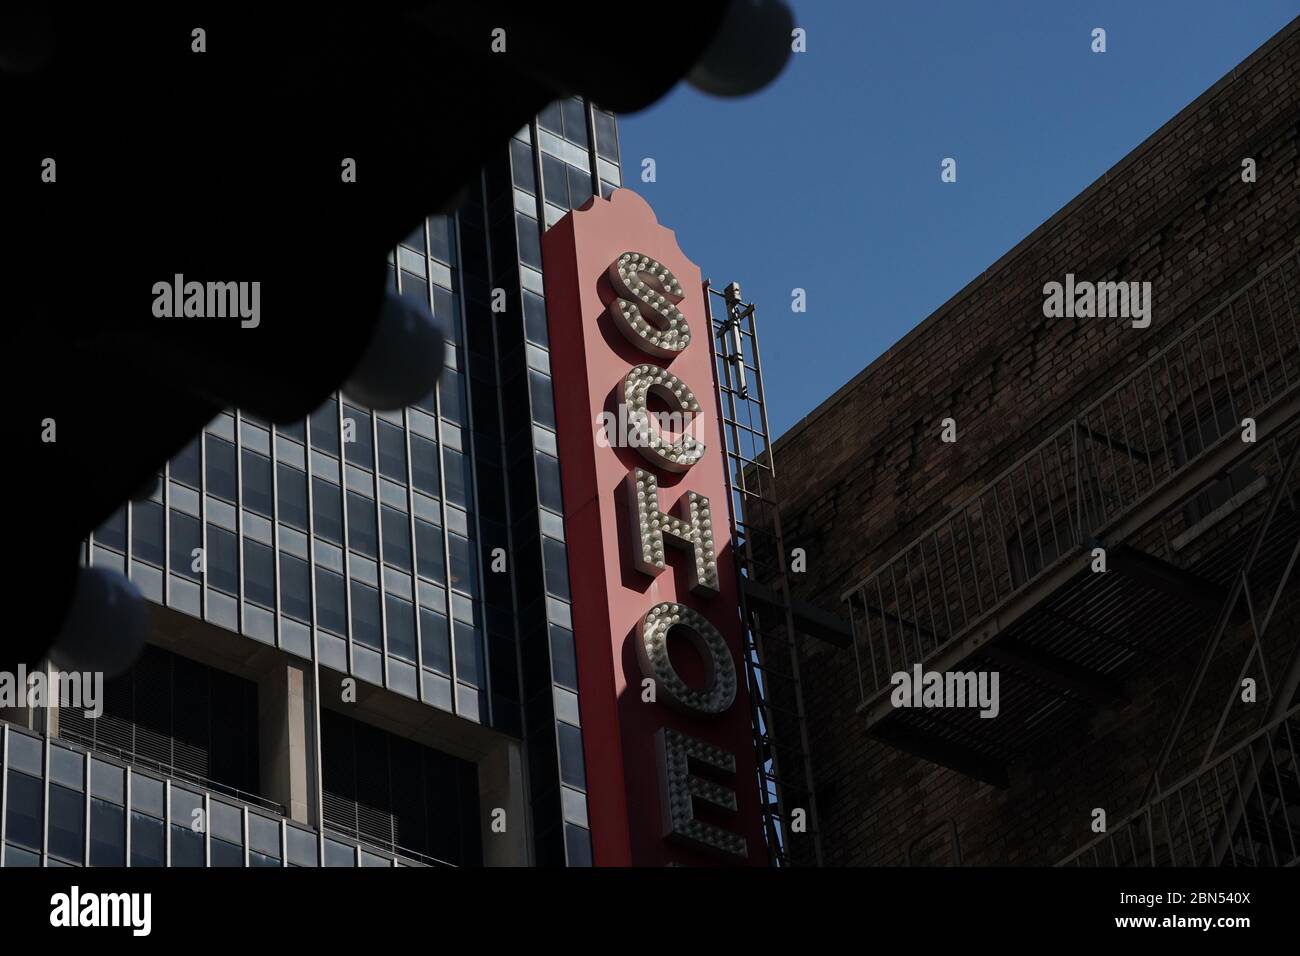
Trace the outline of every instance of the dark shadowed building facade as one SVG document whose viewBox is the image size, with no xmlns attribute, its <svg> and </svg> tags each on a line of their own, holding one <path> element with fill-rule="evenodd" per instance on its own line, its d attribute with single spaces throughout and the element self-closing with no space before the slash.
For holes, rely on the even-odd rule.
<svg viewBox="0 0 1300 956">
<path fill-rule="evenodd" d="M 802 640 L 800 659 L 821 846 L 830 864 L 1294 864 L 1300 806 L 1295 709 L 1300 582 L 1294 567 L 1300 534 L 1296 454 L 1300 409 L 1300 22 L 1293 21 L 776 442 L 786 546 L 806 549 L 807 571 L 789 575 L 796 596 L 852 621 L 852 648 Z M 1151 319 L 1045 317 L 1044 288 L 1071 281 L 1151 283 Z M 996 717 L 970 707 L 897 707 L 891 699 L 894 677 L 921 672 L 999 675 Z"/>
<path fill-rule="evenodd" d="M 167 466 L 153 495 L 124 506 L 85 544 L 84 561 L 127 574 L 151 604 L 152 624 L 147 649 L 129 672 L 106 683 L 103 715 L 89 720 L 80 710 L 11 709 L 3 712 L 2 866 L 65 865 L 359 866 L 512 864 L 589 865 L 591 846 L 541 258 L 541 233 L 574 208 L 621 185 L 616 119 L 587 101 L 557 101 L 501 148 L 473 182 L 455 214 L 428 217 L 389 257 L 388 288 L 426 301 L 448 334 L 438 389 L 405 411 L 375 412 L 337 394 L 305 420 L 274 426 L 233 409 L 219 416 Z M 329 280 L 312 272 L 309 237 L 286 238 L 284 269 L 300 269 L 303 284 Z"/>
</svg>

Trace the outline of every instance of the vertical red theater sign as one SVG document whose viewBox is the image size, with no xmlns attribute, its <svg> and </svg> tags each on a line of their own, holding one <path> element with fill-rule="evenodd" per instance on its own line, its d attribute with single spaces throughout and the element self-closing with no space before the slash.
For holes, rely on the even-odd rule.
<svg viewBox="0 0 1300 956">
<path fill-rule="evenodd" d="M 542 240 L 581 707 L 594 860 L 597 865 L 765 864 L 748 705 L 742 674 L 742 643 L 730 537 L 725 462 L 701 276 L 641 196 L 623 188 L 562 218 Z M 652 419 L 665 410 L 693 420 L 686 434 L 660 430 Z M 622 429 L 611 430 L 610 442 L 598 440 L 602 421 L 625 422 L 636 440 L 624 443 Z"/>
</svg>

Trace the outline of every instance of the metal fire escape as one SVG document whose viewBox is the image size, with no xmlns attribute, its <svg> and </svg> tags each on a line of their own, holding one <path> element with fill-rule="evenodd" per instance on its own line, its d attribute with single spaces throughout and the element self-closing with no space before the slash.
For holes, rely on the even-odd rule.
<svg viewBox="0 0 1300 956">
<path fill-rule="evenodd" d="M 1144 791 L 1140 807 L 1107 832 L 1064 859 L 1059 865 L 1087 866 L 1164 865 L 1300 866 L 1300 653 L 1300 640 L 1293 636 L 1289 657 L 1274 686 L 1265 659 L 1264 636 L 1291 579 L 1300 553 L 1300 535 L 1266 605 L 1255 601 L 1261 582 L 1251 574 L 1270 527 L 1300 457 L 1300 439 L 1293 438 L 1282 481 L 1278 482 L 1216 623 Z M 1173 784 L 1161 790 L 1160 779 L 1176 746 L 1185 742 L 1187 720 L 1240 601 L 1244 602 L 1253 640 L 1197 767 Z M 1214 755 L 1250 672 L 1259 672 L 1269 704 L 1256 730 L 1218 756 Z"/>
<path fill-rule="evenodd" d="M 777 866 L 821 864 L 822 854 L 799 661 L 799 640 L 809 636 L 846 647 L 852 637 L 846 624 L 829 614 L 791 599 L 786 571 L 789 556 L 783 542 L 753 304 L 742 303 L 739 285 L 732 283 L 721 293 L 705 285 L 720 413 L 725 436 L 731 536 L 738 580 L 744 638 L 745 674 L 754 732 L 757 778 L 764 819 L 764 830 L 771 863 Z M 722 300 L 722 308 L 716 316 L 710 294 Z"/>
<path fill-rule="evenodd" d="M 1084 722 L 1097 706 L 1126 700 L 1126 681 L 1201 650 L 1196 669 L 1136 812 L 1067 862 L 1295 862 L 1300 829 L 1296 687 L 1300 664 L 1295 633 L 1280 633 L 1273 615 L 1296 585 L 1300 549 L 1300 249 L 1293 248 L 1115 385 L 842 596 L 850 605 L 863 718 L 871 734 L 895 746 L 999 786 L 1008 784 L 1008 766 Z M 999 671 L 1000 716 L 984 721 L 974 709 L 894 709 L 890 676 L 918 664 L 928 671 Z M 1198 728 L 1224 697 L 1207 675 L 1221 671 L 1241 675 L 1212 733 Z M 1259 679 L 1258 711 L 1243 710 L 1240 684 L 1248 674 Z M 1215 747 L 1247 726 L 1255 730 L 1217 756 Z M 1105 574 L 1092 568 L 1097 547 L 1106 554 Z M 1186 768 L 1189 748 L 1201 762 Z"/>
</svg>

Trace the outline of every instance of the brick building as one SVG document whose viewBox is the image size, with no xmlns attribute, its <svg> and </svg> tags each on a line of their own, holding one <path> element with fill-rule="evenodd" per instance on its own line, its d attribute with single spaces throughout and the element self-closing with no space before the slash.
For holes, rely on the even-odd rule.
<svg viewBox="0 0 1300 956">
<path fill-rule="evenodd" d="M 814 835 L 828 864 L 967 864 L 1284 863 L 1296 860 L 1300 821 L 1296 707 L 1300 474 L 1294 466 L 1300 411 L 1300 22 L 1295 21 L 1205 92 L 774 444 L 785 546 L 806 550 L 807 571 L 788 575 L 793 595 L 852 621 L 852 648 L 801 637 L 798 662 L 815 789 Z M 890 703 L 891 676 L 920 664 L 925 671 L 999 673 L 1000 712 L 983 719 L 975 709 L 902 709 Z M 1150 327 L 1122 318 L 1046 318 L 1044 286 L 1074 281 L 1151 283 Z M 790 720 L 776 734 L 789 753 L 799 748 Z M 811 840 L 794 838 L 794 853 L 811 860 Z M 773 687 L 772 696 L 795 711 L 800 704 Z M 1245 418 L 1255 422 L 1255 441 L 1243 440 Z M 1097 808 L 1106 811 L 1106 832 L 1096 830 Z M 1252 678 L 1257 700 L 1241 699 Z"/>
</svg>

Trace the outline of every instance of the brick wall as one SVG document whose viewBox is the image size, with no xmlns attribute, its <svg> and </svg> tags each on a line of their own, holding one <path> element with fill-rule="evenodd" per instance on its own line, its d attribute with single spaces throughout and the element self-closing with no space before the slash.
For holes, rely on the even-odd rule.
<svg viewBox="0 0 1300 956">
<path fill-rule="evenodd" d="M 1300 242 L 1300 31 L 1298 19 L 1201 96 L 790 431 L 775 446 L 786 546 L 806 549 L 809 570 L 791 577 L 796 596 L 848 616 L 839 596 L 1193 323 Z M 1009 789 L 997 789 L 867 739 L 854 712 L 860 699 L 852 652 L 809 643 L 804 646 L 803 667 L 826 858 L 828 863 L 901 863 L 905 847 L 927 828 L 951 817 L 957 821 L 964 860 L 971 863 L 1051 863 L 1087 841 L 1090 808 L 1104 805 L 1113 819 L 1133 808 L 1195 666 L 1198 639 L 1179 655 L 1131 682 L 1127 706 L 1099 711 L 1074 738 L 1054 740 L 1015 769 Z M 1153 322 L 1145 331 L 1118 319 L 1044 319 L 1042 287 L 1069 272 L 1079 279 L 1152 282 Z M 1199 703 L 1187 735 L 1188 747 L 1212 728 L 1240 665 L 1246 632 L 1238 628 L 1207 678 L 1208 704 Z M 1293 642 L 1300 606 L 1289 598 L 1275 626 Z M 947 839 L 937 834 L 916 849 L 921 860 L 943 861 Z M 957 420 L 958 442 L 940 442 L 940 422 L 948 416 Z M 1242 183 L 1241 162 L 1256 159 L 1258 180 Z M 1231 731 L 1251 717 L 1238 714 Z"/>
</svg>

